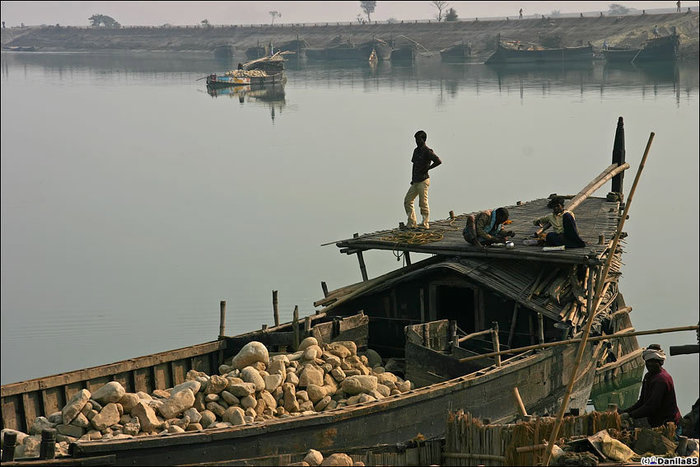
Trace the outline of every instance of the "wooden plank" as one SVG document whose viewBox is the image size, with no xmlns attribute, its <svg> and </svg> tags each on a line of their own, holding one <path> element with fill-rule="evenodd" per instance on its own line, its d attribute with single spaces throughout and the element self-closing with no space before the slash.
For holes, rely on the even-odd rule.
<svg viewBox="0 0 700 467">
<path fill-rule="evenodd" d="M 152 370 L 149 366 L 149 368 L 145 368 L 137 369 L 132 372 L 133 376 L 134 384 L 134 392 L 142 391 L 150 394 L 155 388 L 152 375 Z"/>
<path fill-rule="evenodd" d="M 86 381 L 85 382 L 85 388 L 92 393 L 96 391 L 103 386 L 112 380 L 112 378 L 107 376 L 96 378 Z"/>
<path fill-rule="evenodd" d="M 23 415 L 21 405 L 21 397 L 15 394 L 14 396 L 2 397 L 2 423 L 3 428 L 9 428 L 25 432 L 26 428 L 23 422 Z"/>
<path fill-rule="evenodd" d="M 168 363 L 164 363 L 153 366 L 153 370 L 155 389 L 164 389 L 172 387 L 172 383 L 170 367 Z"/>
<path fill-rule="evenodd" d="M 129 394 L 135 392 L 131 375 L 130 371 L 116 374 L 112 378 L 112 380 L 120 383 Z"/>
<path fill-rule="evenodd" d="M 84 387 L 83 386 L 83 382 L 76 382 L 74 383 L 66 384 L 63 389 L 64 390 L 65 400 L 68 401 L 77 393 L 81 391 Z"/>
<path fill-rule="evenodd" d="M 43 411 L 46 416 L 51 415 L 51 414 L 61 410 L 65 405 L 65 401 L 63 392 L 62 388 L 55 387 L 43 390 L 41 392 L 43 404 Z"/>
<path fill-rule="evenodd" d="M 186 374 L 189 369 L 189 362 L 185 359 L 180 360 L 176 361 L 170 363 L 171 367 L 171 370 L 173 386 L 177 385 L 185 381 Z"/>
<path fill-rule="evenodd" d="M 226 340 L 216 341 L 192 346 L 122 361 L 106 365 L 79 370 L 21 382 L 4 385 L 0 388 L 0 397 L 4 397 L 17 394 L 60 386 L 81 381 L 85 381 L 103 376 L 108 376 L 137 369 L 150 367 L 157 364 L 187 358 L 220 350 L 226 348 Z"/>
<path fill-rule="evenodd" d="M 24 417 L 27 433 L 28 433 L 35 419 L 39 416 L 44 415 L 43 410 L 43 406 L 41 398 L 41 393 L 37 391 L 37 392 L 26 393 L 22 394 L 22 403 L 24 411 Z"/>
<path fill-rule="evenodd" d="M 205 373 L 210 374 L 209 369 L 210 366 L 208 358 L 206 358 L 206 355 L 195 356 L 192 360 L 192 369 L 199 371 L 201 371 Z"/>
</svg>

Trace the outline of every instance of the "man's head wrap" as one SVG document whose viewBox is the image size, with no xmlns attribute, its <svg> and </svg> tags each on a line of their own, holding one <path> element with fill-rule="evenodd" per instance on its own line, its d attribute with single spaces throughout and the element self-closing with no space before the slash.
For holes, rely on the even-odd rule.
<svg viewBox="0 0 700 467">
<path fill-rule="evenodd" d="M 650 346 L 643 350 L 643 358 L 645 362 L 652 359 L 661 361 L 662 363 L 666 360 L 666 356 L 662 349 L 658 348 L 654 345 L 650 345 Z"/>
</svg>

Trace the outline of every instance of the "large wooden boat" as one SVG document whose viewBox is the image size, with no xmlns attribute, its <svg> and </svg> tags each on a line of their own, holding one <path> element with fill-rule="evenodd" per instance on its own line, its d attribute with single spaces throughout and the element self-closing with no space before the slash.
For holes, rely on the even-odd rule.
<svg viewBox="0 0 700 467">
<path fill-rule="evenodd" d="M 573 363 L 578 345 L 567 341 L 578 336 L 587 316 L 593 316 L 594 291 L 601 280 L 601 266 L 612 254 L 612 266 L 605 281 L 593 331 L 601 336 L 628 327 L 627 312 L 618 289 L 622 249 L 609 250 L 620 216 L 621 173 L 630 166 L 619 158 L 566 204 L 575 211 L 580 234 L 588 243 L 584 248 L 545 252 L 541 247 L 519 244 L 512 248 L 476 248 L 465 243 L 461 234 L 467 213 L 436 221 L 423 235 L 396 227 L 335 242 L 342 253 L 358 255 L 363 281 L 330 291 L 323 282 L 324 297 L 313 304 L 320 309 L 306 318 L 236 336 L 222 336 L 216 341 L 105 365 L 1 386 L 2 427 L 28 432 L 37 416 L 58 412 L 72 396 L 84 388 L 92 392 L 110 381 L 120 382 L 127 392 L 151 392 L 181 384 L 191 369 L 213 374 L 248 342 L 259 341 L 273 354 L 293 352 L 303 336 L 314 336 L 319 342 L 354 341 L 359 350 L 374 349 L 386 360 L 385 369 L 413 381 L 414 389 L 370 401 L 291 417 L 161 436 L 142 436 L 104 441 L 75 441 L 70 446 L 71 458 L 60 462 L 100 459 L 120 465 L 162 465 L 208 463 L 302 453 L 312 448 L 328 452 L 373 445 L 402 443 L 420 435 L 429 439 L 444 436 L 449 412 L 460 409 L 493 421 L 513 421 L 519 413 L 515 387 L 529 415 L 553 414 L 561 404 L 569 381 L 575 377 L 569 407 L 584 411 L 600 366 L 615 376 L 604 354 L 605 342 L 589 342 L 584 351 L 584 363 L 575 376 Z M 545 198 L 510 206 L 511 228 L 520 239 L 531 235 L 532 220 L 548 212 Z M 369 249 L 393 251 L 402 255 L 406 265 L 370 280 L 362 254 Z M 611 178 L 617 191 L 603 198 L 590 196 Z M 623 353 L 636 353 L 636 338 L 630 337 L 616 360 L 629 361 Z M 410 253 L 430 253 L 434 256 L 411 264 Z"/>
<path fill-rule="evenodd" d="M 602 52 L 607 61 L 613 63 L 634 63 L 656 61 L 673 61 L 679 59 L 680 49 L 680 39 L 678 34 L 671 34 L 673 35 L 652 38 L 645 41 L 642 47 L 633 48 L 621 47 L 609 47 Z"/>
<path fill-rule="evenodd" d="M 360 44 L 356 44 L 350 41 L 341 39 L 337 36 L 333 41 L 330 46 L 323 48 L 306 48 L 304 52 L 308 60 L 323 60 L 336 61 L 340 60 L 349 61 L 368 60 L 374 50 L 379 61 L 391 60 L 392 47 L 385 41 L 377 38 Z"/>
<path fill-rule="evenodd" d="M 441 50 L 440 51 L 441 58 L 443 62 L 458 63 L 466 61 L 471 58 L 472 50 L 471 45 L 467 43 L 462 42 Z"/>
<path fill-rule="evenodd" d="M 589 61 L 593 60 L 593 49 L 591 45 L 574 47 L 546 48 L 530 44 L 522 44 L 516 41 L 499 41 L 496 51 L 486 61 L 487 64 L 503 64 L 548 63 L 571 62 Z"/>
</svg>

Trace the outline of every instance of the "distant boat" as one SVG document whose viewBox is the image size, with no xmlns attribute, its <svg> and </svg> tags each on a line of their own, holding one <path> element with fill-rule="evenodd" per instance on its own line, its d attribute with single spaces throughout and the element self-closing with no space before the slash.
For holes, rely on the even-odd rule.
<svg viewBox="0 0 700 467">
<path fill-rule="evenodd" d="M 632 63 L 649 61 L 676 60 L 679 58 L 680 46 L 679 34 L 672 34 L 672 35 L 648 39 L 642 46 L 637 48 L 617 47 L 609 47 L 602 52 L 608 62 L 625 63 Z"/>
<path fill-rule="evenodd" d="M 321 48 L 307 48 L 305 52 L 307 59 L 314 60 L 368 60 L 373 50 L 379 61 L 390 60 L 391 56 L 392 48 L 387 42 L 380 39 L 375 39 L 360 44 L 356 44 L 350 41 L 344 41 L 338 36 L 333 41 L 329 47 Z"/>
<path fill-rule="evenodd" d="M 447 48 L 440 50 L 441 59 L 446 62 L 463 62 L 467 60 L 471 57 L 471 45 L 463 43 L 456 44 Z"/>
<path fill-rule="evenodd" d="M 396 48 L 392 50 L 390 58 L 392 62 L 398 62 L 402 61 L 409 62 L 413 62 L 415 59 L 417 53 L 415 45 L 411 44 Z"/>
<path fill-rule="evenodd" d="M 591 61 L 593 58 L 593 49 L 591 45 L 573 47 L 551 48 L 545 48 L 537 45 L 529 44 L 531 45 L 522 44 L 518 41 L 509 41 L 507 42 L 499 41 L 496 52 L 486 60 L 486 64 L 509 64 L 532 63 L 551 63 L 585 61 Z"/>
<path fill-rule="evenodd" d="M 18 51 L 22 52 L 31 51 L 37 51 L 36 47 L 32 46 L 3 46 L 3 49 L 9 51 Z"/>
<path fill-rule="evenodd" d="M 211 74 L 206 77 L 206 83 L 208 87 L 217 87 L 240 86 L 255 85 L 282 84 L 286 83 L 286 77 L 283 72 L 269 74 L 261 70 L 244 70 L 240 69 L 230 71 L 220 75 L 215 74 Z"/>
<path fill-rule="evenodd" d="M 213 48 L 214 57 L 218 59 L 231 59 L 233 56 L 233 46 L 229 45 L 220 45 Z"/>
</svg>

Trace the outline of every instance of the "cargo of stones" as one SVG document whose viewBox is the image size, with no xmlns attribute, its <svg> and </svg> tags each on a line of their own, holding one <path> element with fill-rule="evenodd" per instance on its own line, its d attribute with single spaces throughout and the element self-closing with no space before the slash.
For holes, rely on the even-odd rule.
<svg viewBox="0 0 700 467">
<path fill-rule="evenodd" d="M 38 457 L 42 430 L 54 427 L 57 431 L 57 453 L 67 453 L 69 442 L 124 439 L 222 428 L 281 418 L 298 417 L 359 403 L 372 401 L 410 390 L 413 384 L 382 368 L 381 357 L 374 351 L 358 355 L 357 345 L 352 340 L 323 344 L 313 337 L 307 337 L 300 343 L 297 352 L 271 355 L 262 343 L 255 341 L 248 343 L 234 356 L 219 368 L 219 374 L 210 375 L 193 369 L 187 372 L 184 382 L 172 388 L 145 393 L 128 393 L 118 381 L 111 381 L 93 392 L 83 389 L 75 394 L 59 412 L 35 419 L 29 434 L 19 433 L 14 457 Z"/>
</svg>

